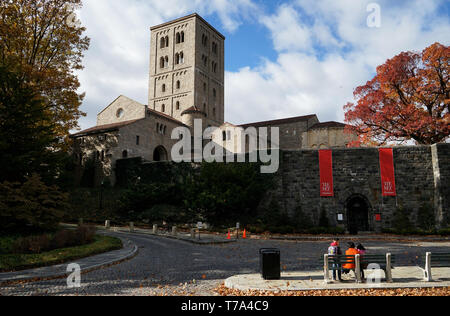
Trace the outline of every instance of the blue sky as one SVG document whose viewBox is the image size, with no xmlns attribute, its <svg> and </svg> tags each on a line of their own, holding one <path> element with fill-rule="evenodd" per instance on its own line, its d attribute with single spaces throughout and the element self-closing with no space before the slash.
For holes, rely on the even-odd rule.
<svg viewBox="0 0 450 316">
<path fill-rule="evenodd" d="M 353 100 L 353 90 L 372 78 L 377 66 L 403 51 L 413 50 L 420 51 L 435 42 L 450 45 L 450 1 L 440 0 L 267 0 L 84 0 L 84 6 L 78 14 L 78 18 L 87 28 L 87 34 L 91 39 L 91 47 L 84 60 L 85 69 L 79 73 L 81 85 L 80 92 L 87 92 L 82 109 L 88 116 L 79 120 L 82 129 L 95 125 L 97 114 L 120 94 L 125 95 L 147 105 L 148 66 L 150 38 L 149 27 L 195 12 L 201 15 L 226 36 L 225 120 L 236 124 L 311 114 L 317 114 L 321 121 L 344 121 L 343 104 Z M 380 10 L 380 27 L 370 27 L 367 21 L 375 12 L 367 9 L 375 3 Z"/>
</svg>

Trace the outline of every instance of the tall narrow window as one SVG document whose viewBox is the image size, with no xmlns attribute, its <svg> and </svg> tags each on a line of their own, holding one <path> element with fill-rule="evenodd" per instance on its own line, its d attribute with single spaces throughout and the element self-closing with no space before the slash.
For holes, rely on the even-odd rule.
<svg viewBox="0 0 450 316">
<path fill-rule="evenodd" d="M 161 109 L 164 114 L 165 111 L 165 104 L 163 104 Z"/>
<path fill-rule="evenodd" d="M 180 81 L 177 81 L 176 84 L 176 89 L 180 89 L 181 88 L 181 84 Z"/>
<path fill-rule="evenodd" d="M 176 103 L 176 110 L 180 110 L 180 103 L 178 100 Z"/>
<path fill-rule="evenodd" d="M 161 38 L 160 43 L 160 48 L 164 48 L 165 46 L 165 39 L 163 38 Z"/>
<path fill-rule="evenodd" d="M 180 33 L 177 33 L 176 36 L 176 42 L 178 45 L 181 41 L 181 37 Z"/>
<path fill-rule="evenodd" d="M 185 34 L 183 30 L 181 33 L 181 42 L 184 43 L 185 39 Z"/>
<path fill-rule="evenodd" d="M 140 136 L 136 136 L 136 145 L 139 146 L 140 144 Z"/>
<path fill-rule="evenodd" d="M 163 93 L 166 92 L 166 86 L 164 83 L 162 86 L 162 91 Z"/>
<path fill-rule="evenodd" d="M 175 55 L 175 64 L 179 64 L 180 62 L 180 56 L 177 52 Z"/>
<path fill-rule="evenodd" d="M 167 35 L 165 38 L 165 43 L 166 47 L 169 47 L 169 38 Z"/>
<path fill-rule="evenodd" d="M 165 66 L 165 61 L 164 57 L 161 57 L 160 62 L 160 67 L 162 70 Z"/>
<path fill-rule="evenodd" d="M 182 63 L 184 63 L 184 54 L 182 51 L 180 54 L 180 63 L 184 64 Z"/>
<path fill-rule="evenodd" d="M 214 100 L 215 100 L 217 96 L 217 92 L 215 88 L 213 90 L 213 96 Z"/>
<path fill-rule="evenodd" d="M 169 66 L 169 60 L 167 55 L 165 58 L 165 68 L 168 68 Z"/>
</svg>

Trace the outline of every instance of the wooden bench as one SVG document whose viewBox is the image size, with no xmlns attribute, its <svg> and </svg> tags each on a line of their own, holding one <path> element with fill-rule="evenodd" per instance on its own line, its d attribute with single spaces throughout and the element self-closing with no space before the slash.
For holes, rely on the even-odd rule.
<svg viewBox="0 0 450 316">
<path fill-rule="evenodd" d="M 395 263 L 395 257 L 389 253 L 385 255 L 379 255 L 373 254 L 361 256 L 361 255 L 352 256 L 342 255 L 336 256 L 328 255 L 324 255 L 324 279 L 326 283 L 330 283 L 329 272 L 335 270 L 343 270 L 343 265 L 350 264 L 354 264 L 356 268 L 351 270 L 355 273 L 357 283 L 361 283 L 361 269 L 365 267 L 371 269 L 380 269 L 384 270 L 386 277 L 386 282 L 391 283 L 392 281 L 392 271 L 393 267 L 392 264 Z"/>
<path fill-rule="evenodd" d="M 428 282 L 432 282 L 433 281 L 432 277 L 432 273 L 431 269 L 434 267 L 450 267 L 450 253 L 435 253 L 427 252 L 425 256 L 426 257 L 422 257 L 422 263 L 424 264 L 424 268 L 419 267 L 424 273 L 424 280 Z"/>
</svg>

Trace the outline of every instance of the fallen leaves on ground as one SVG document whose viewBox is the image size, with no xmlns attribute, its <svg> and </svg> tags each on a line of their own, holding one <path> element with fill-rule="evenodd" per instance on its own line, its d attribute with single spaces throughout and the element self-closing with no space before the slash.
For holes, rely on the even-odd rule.
<svg viewBox="0 0 450 316">
<path fill-rule="evenodd" d="M 253 290 L 245 291 L 234 290 L 227 288 L 223 284 L 214 290 L 217 293 L 222 296 L 297 296 L 450 296 L 450 287 L 442 288 L 414 288 L 392 289 L 356 289 L 334 290 L 321 290 L 299 291 L 257 291 Z"/>
</svg>

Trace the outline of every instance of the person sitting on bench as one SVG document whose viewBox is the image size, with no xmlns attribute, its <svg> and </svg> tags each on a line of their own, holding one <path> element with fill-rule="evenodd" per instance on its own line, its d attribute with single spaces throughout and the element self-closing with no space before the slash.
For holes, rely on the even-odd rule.
<svg viewBox="0 0 450 316">
<path fill-rule="evenodd" d="M 338 256 L 342 255 L 342 252 L 340 247 L 339 246 L 339 239 L 335 239 L 328 249 L 328 255 L 333 256 Z M 335 281 L 337 280 L 342 281 L 342 267 L 336 264 L 333 264 L 332 280 Z"/>
<path fill-rule="evenodd" d="M 355 247 L 355 245 L 353 242 L 349 242 L 348 245 L 349 249 L 347 250 L 345 255 L 348 256 L 355 256 L 360 253 L 358 251 Z M 355 271 L 355 264 L 354 262 L 352 263 L 348 263 L 343 265 L 343 272 L 344 274 L 348 274 L 351 270 Z"/>
</svg>

